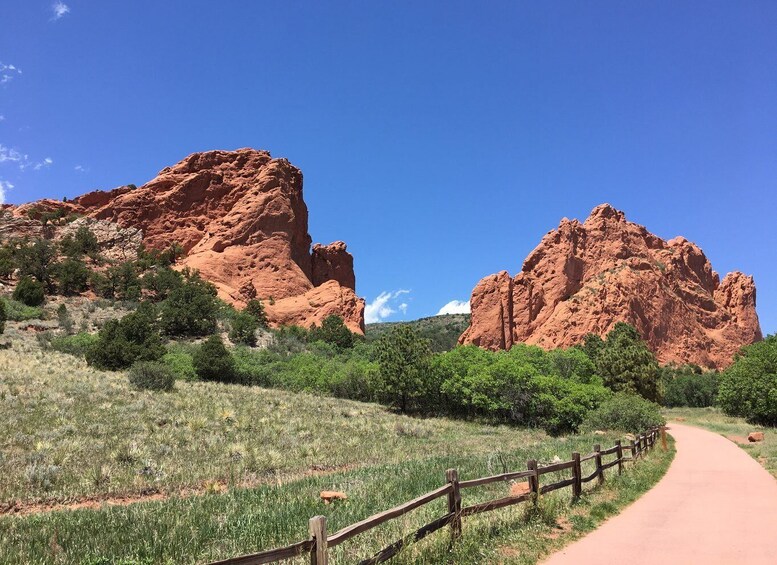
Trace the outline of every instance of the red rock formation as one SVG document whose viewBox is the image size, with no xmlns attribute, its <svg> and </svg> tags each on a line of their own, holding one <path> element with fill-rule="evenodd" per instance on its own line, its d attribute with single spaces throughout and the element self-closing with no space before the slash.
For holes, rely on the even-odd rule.
<svg viewBox="0 0 777 565">
<path fill-rule="evenodd" d="M 492 350 L 507 349 L 517 342 L 536 344 L 546 348 L 566 347 L 579 343 L 587 333 L 605 334 L 620 320 L 635 326 L 662 362 L 695 363 L 705 367 L 726 367 L 739 348 L 762 338 L 755 307 L 756 293 L 753 279 L 738 272 L 731 273 L 721 282 L 703 252 L 694 244 L 678 237 L 667 242 L 647 231 L 644 227 L 627 221 L 623 213 L 606 204 L 595 208 L 585 223 L 564 218 L 557 229 L 548 233 L 525 261 L 521 272 L 512 278 L 506 271 L 482 279 L 474 289 L 471 300 L 471 325 L 460 338 L 460 343 L 477 345 Z"/>
<path fill-rule="evenodd" d="M 223 299 L 239 304 L 254 296 L 264 300 L 271 322 L 309 325 L 330 314 L 340 314 L 351 331 L 363 332 L 364 301 L 356 296 L 352 257 L 342 241 L 324 247 L 317 244 L 311 255 L 311 238 L 308 232 L 308 212 L 303 196 L 301 171 L 284 159 L 273 159 L 268 152 L 248 149 L 234 151 L 213 151 L 192 154 L 174 166 L 163 169 L 156 178 L 138 188 L 128 186 L 110 191 L 95 191 L 57 206 L 95 218 L 142 230 L 146 247 L 162 249 L 177 241 L 187 253 L 181 265 L 198 269 L 204 278 L 214 283 Z M 33 203 L 48 208 L 50 202 Z"/>
</svg>

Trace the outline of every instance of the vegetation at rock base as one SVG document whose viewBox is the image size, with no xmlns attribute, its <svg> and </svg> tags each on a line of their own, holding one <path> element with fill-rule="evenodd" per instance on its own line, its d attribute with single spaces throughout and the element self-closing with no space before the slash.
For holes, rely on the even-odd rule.
<svg viewBox="0 0 777 565">
<path fill-rule="evenodd" d="M 156 319 L 156 309 L 149 303 L 142 303 L 136 311 L 118 320 L 110 320 L 99 331 L 96 342 L 86 351 L 86 359 L 89 364 L 99 368 L 112 370 L 128 368 L 138 361 L 154 361 L 160 359 L 165 353 Z"/>
<path fill-rule="evenodd" d="M 43 284 L 29 276 L 23 276 L 18 283 L 12 295 L 13 299 L 27 306 L 33 307 L 40 306 L 45 301 L 45 296 Z"/>
<path fill-rule="evenodd" d="M 715 371 L 703 371 L 700 367 L 693 365 L 676 366 L 670 365 L 661 368 L 661 377 L 664 392 L 663 399 L 663 405 L 669 407 L 706 407 L 715 405 L 717 399 L 719 383 L 719 373 Z"/>
<path fill-rule="evenodd" d="M 597 372 L 603 379 L 606 386 L 616 392 L 631 392 L 653 401 L 660 401 L 661 394 L 659 383 L 659 366 L 655 356 L 642 339 L 635 328 L 623 322 L 618 322 L 603 341 L 592 337 L 587 338 L 583 348 L 596 364 Z"/>
<path fill-rule="evenodd" d="M 181 285 L 171 291 L 161 307 L 161 329 L 163 333 L 169 336 L 203 337 L 211 334 L 216 330 L 218 305 L 216 301 L 216 290 L 214 286 L 200 278 L 196 272 L 187 272 Z"/>
<path fill-rule="evenodd" d="M 193 366 L 199 379 L 206 381 L 231 382 L 234 380 L 235 370 L 234 361 L 231 354 L 226 348 L 220 336 L 216 335 L 211 335 L 204 343 L 197 348 L 193 355 Z"/>
<path fill-rule="evenodd" d="M 661 412 L 660 406 L 650 401 L 636 395 L 624 393 L 617 393 L 611 398 L 603 402 L 596 408 L 587 414 L 580 427 L 585 431 L 606 430 L 618 430 L 634 434 L 640 433 L 644 430 L 664 425 L 666 421 Z"/>
<path fill-rule="evenodd" d="M 725 413 L 732 416 L 740 416 L 754 423 L 773 426 L 777 425 L 777 335 L 772 335 L 760 342 L 742 348 L 732 365 L 721 374 L 719 384 L 718 403 Z"/>
<path fill-rule="evenodd" d="M 244 311 L 245 312 L 239 312 L 231 319 L 231 326 L 229 334 L 229 338 L 233 343 L 251 346 L 255 346 L 257 342 L 256 332 L 259 328 L 259 323 L 254 315 Z"/>
</svg>

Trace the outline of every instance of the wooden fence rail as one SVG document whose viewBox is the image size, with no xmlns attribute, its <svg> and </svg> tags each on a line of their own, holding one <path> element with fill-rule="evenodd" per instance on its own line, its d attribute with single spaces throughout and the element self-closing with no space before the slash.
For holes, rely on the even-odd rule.
<svg viewBox="0 0 777 565">
<path fill-rule="evenodd" d="M 663 427 L 649 430 L 632 440 L 628 449 L 629 456 L 625 456 L 621 441 L 617 441 L 613 447 L 602 450 L 599 445 L 595 445 L 592 453 L 585 456 L 573 452 L 572 460 L 539 467 L 535 459 L 527 461 L 527 470 L 505 473 L 493 476 L 460 481 L 456 469 L 446 470 L 446 484 L 435 490 L 424 494 L 410 501 L 346 527 L 331 535 L 327 535 L 326 516 L 311 517 L 309 525 L 310 538 L 288 546 L 216 562 L 210 565 L 256 565 L 272 563 L 308 554 L 312 565 L 328 565 L 328 550 L 356 536 L 442 497 L 447 497 L 448 512 L 443 516 L 396 541 L 370 558 L 359 561 L 360 565 L 371 565 L 381 563 L 393 557 L 405 547 L 445 527 L 450 527 L 451 543 L 462 536 L 462 518 L 532 500 L 536 503 L 538 495 L 572 486 L 573 501 L 582 495 L 582 484 L 597 479 L 600 485 L 605 481 L 605 470 L 618 466 L 618 474 L 622 473 L 624 462 L 630 461 L 634 462 L 654 447 L 658 438 L 662 438 L 662 445 L 666 446 L 665 431 Z M 462 490 L 518 479 L 528 479 L 529 492 L 462 507 Z M 540 478 L 545 474 L 572 470 L 571 478 L 544 485 L 540 485 Z M 581 463 L 595 460 L 595 471 L 587 476 L 582 476 Z M 616 454 L 616 459 L 603 464 L 603 457 Z"/>
</svg>

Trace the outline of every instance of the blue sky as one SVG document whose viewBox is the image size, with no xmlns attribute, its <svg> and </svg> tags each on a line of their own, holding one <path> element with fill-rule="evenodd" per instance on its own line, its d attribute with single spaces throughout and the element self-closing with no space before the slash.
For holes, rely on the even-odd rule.
<svg viewBox="0 0 777 565">
<path fill-rule="evenodd" d="M 728 2 L 299 2 L 3 0 L 0 4 L 0 182 L 7 202 L 18 203 L 44 197 L 71 197 L 92 189 L 147 182 L 161 169 L 198 150 L 257 147 L 287 158 L 303 170 L 313 241 L 345 240 L 355 257 L 358 292 L 374 305 L 370 313 L 390 320 L 433 315 L 450 300 L 466 301 L 479 278 L 502 269 L 517 272 L 525 256 L 563 216 L 584 219 L 595 205 L 608 201 L 662 237 L 684 236 L 702 246 L 720 274 L 736 269 L 756 277 L 761 323 L 766 333 L 777 332 L 777 270 L 774 219 L 777 201 L 777 8 L 774 1 Z"/>
</svg>

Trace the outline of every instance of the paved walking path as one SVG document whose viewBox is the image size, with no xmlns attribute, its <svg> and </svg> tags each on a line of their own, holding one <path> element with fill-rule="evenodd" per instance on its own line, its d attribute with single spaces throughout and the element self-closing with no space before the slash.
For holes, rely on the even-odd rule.
<svg viewBox="0 0 777 565">
<path fill-rule="evenodd" d="M 717 434 L 698 428 L 672 423 L 669 431 L 676 441 L 677 454 L 666 475 L 656 486 L 617 516 L 610 519 L 597 530 L 550 557 L 543 565 L 585 565 L 589 564 L 668 565 L 777 565 L 777 481 L 749 455 L 730 441 Z"/>
</svg>

